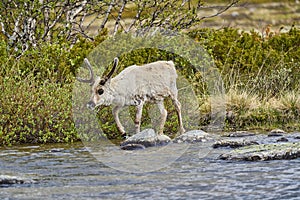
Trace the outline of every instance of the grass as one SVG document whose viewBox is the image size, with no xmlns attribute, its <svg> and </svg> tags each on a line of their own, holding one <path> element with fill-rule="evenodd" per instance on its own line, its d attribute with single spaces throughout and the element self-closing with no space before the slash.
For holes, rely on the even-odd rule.
<svg viewBox="0 0 300 200">
<path fill-rule="evenodd" d="M 227 127 L 229 129 L 253 129 L 268 130 L 276 128 L 280 128 L 285 129 L 290 131 L 299 130 L 300 108 L 300 93 L 295 91 L 287 92 L 277 97 L 267 98 L 262 99 L 255 95 L 250 93 L 238 91 L 230 91 L 226 96 L 228 100 L 227 103 L 227 111 L 232 113 L 231 120 L 228 120 Z"/>
</svg>

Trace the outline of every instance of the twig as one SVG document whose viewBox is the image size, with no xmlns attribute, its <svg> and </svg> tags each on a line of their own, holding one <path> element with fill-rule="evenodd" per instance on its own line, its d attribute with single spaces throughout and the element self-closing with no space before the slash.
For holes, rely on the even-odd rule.
<svg viewBox="0 0 300 200">
<path fill-rule="evenodd" d="M 127 3 L 127 0 L 123 0 L 122 6 L 121 7 L 118 13 L 118 16 L 115 22 L 115 26 L 114 29 L 113 34 L 114 36 L 117 32 L 118 28 L 121 18 L 122 14 Z"/>
<path fill-rule="evenodd" d="M 137 21 L 137 20 L 141 18 L 141 14 L 143 11 L 145 7 L 146 3 L 144 0 L 142 6 L 137 5 L 139 6 L 137 7 L 139 7 L 134 19 L 133 20 L 131 24 L 129 26 L 125 32 L 128 33 L 133 27 Z"/>
<path fill-rule="evenodd" d="M 114 0 L 111 0 L 111 1 L 107 10 L 105 16 L 101 25 L 100 24 L 99 32 L 101 32 L 104 28 L 108 20 L 108 18 L 111 13 L 111 11 L 115 3 Z"/>
<path fill-rule="evenodd" d="M 200 21 L 205 19 L 212 18 L 218 16 L 226 11 L 230 8 L 237 4 L 239 1 L 240 0 L 235 0 L 231 2 L 231 3 L 224 7 L 216 13 L 211 15 L 201 17 L 199 20 Z"/>
</svg>

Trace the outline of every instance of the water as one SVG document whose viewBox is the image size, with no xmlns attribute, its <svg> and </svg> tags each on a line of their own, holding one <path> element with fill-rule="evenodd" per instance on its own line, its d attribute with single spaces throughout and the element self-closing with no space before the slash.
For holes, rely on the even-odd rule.
<svg viewBox="0 0 300 200">
<path fill-rule="evenodd" d="M 156 171 L 143 173 L 129 173 L 116 170 L 106 166 L 93 157 L 80 142 L 72 145 L 63 145 L 25 146 L 10 148 L 0 148 L 0 175 L 15 176 L 32 181 L 29 183 L 0 186 L 0 199 L 124 199 L 246 199 L 300 199 L 300 159 L 290 160 L 263 161 L 257 162 L 227 161 L 219 160 L 218 156 L 228 149 L 213 149 L 205 158 L 200 158 L 197 144 L 193 145 L 178 159 L 166 167 Z"/>
</svg>

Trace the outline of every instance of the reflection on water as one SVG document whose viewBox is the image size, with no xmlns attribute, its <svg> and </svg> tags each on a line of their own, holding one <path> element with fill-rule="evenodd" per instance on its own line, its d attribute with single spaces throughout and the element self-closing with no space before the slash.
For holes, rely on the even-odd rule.
<svg viewBox="0 0 300 200">
<path fill-rule="evenodd" d="M 241 197 L 241 199 L 284 199 L 300 197 L 300 159 L 257 162 L 243 162 L 218 160 L 217 156 L 221 154 L 224 149 L 214 149 L 204 158 L 199 157 L 199 144 L 191 145 L 187 151 L 178 159 L 170 165 L 157 171 L 141 173 L 130 173 L 118 171 L 103 164 L 93 157 L 81 143 L 68 145 L 27 146 L 9 149 L 0 147 L 0 175 L 13 176 L 35 181 L 27 184 L 4 185 L 0 186 L 0 199 L 97 199 L 217 199 L 233 199 Z"/>
</svg>

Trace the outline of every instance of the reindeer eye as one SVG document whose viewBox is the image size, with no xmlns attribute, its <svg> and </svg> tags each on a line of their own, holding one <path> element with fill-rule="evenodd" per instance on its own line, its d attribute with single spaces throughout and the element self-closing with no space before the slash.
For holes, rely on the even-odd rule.
<svg viewBox="0 0 300 200">
<path fill-rule="evenodd" d="M 100 96 L 101 95 L 104 93 L 104 90 L 100 88 L 100 89 L 97 90 L 97 92 Z"/>
</svg>

